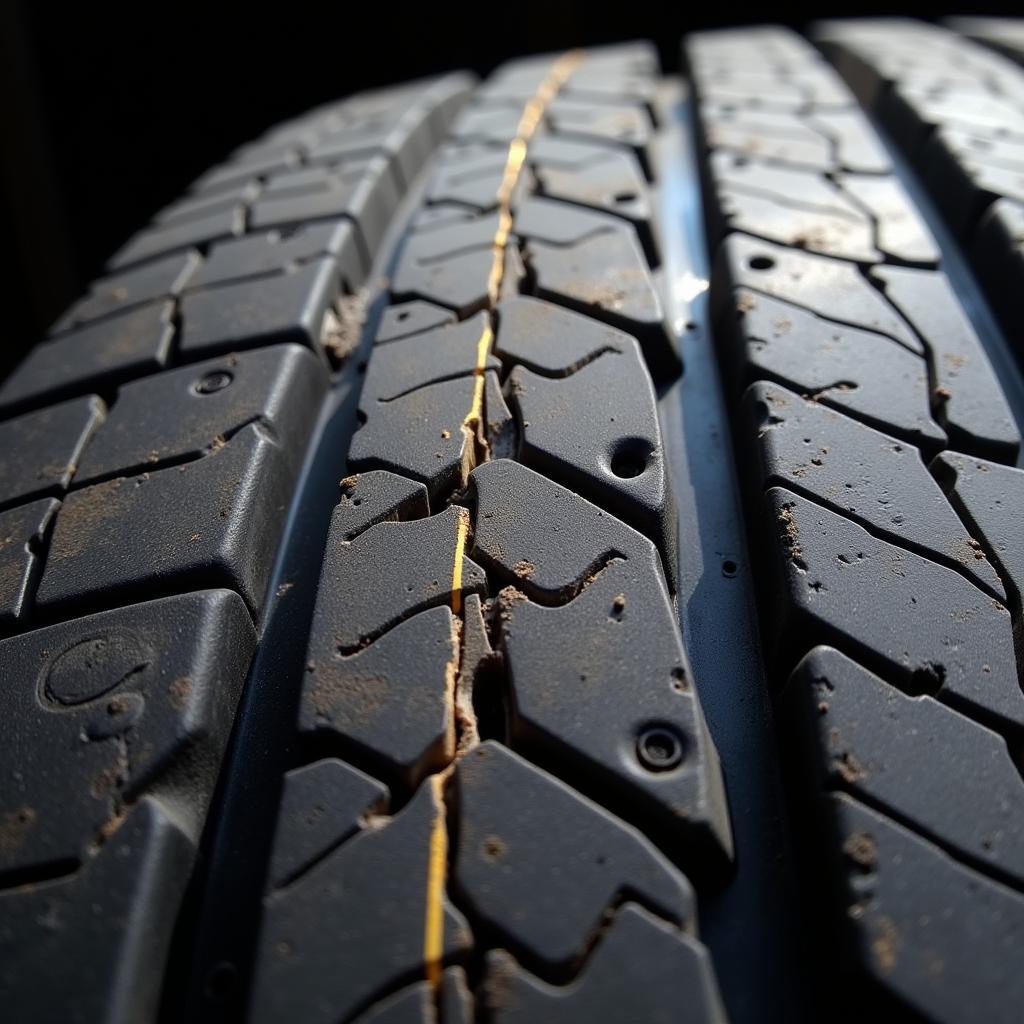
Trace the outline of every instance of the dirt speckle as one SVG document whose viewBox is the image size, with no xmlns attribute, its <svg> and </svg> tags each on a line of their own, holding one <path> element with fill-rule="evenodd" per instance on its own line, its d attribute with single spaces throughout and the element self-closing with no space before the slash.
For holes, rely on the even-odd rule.
<svg viewBox="0 0 1024 1024">
<path fill-rule="evenodd" d="M 872 956 L 879 971 L 884 975 L 889 975 L 896 967 L 901 941 L 900 936 L 892 920 L 884 914 L 877 919 L 876 932 L 871 944 Z"/>
<path fill-rule="evenodd" d="M 858 758 L 849 750 L 843 752 L 833 759 L 832 766 L 845 782 L 851 785 L 863 780 L 866 776 L 864 769 Z"/>
<path fill-rule="evenodd" d="M 870 834 L 863 832 L 856 832 L 849 835 L 844 842 L 842 849 L 847 858 L 866 871 L 870 871 L 875 868 L 877 861 L 877 845 L 874 839 Z"/>
<path fill-rule="evenodd" d="M 14 811 L 6 812 L 0 819 L 0 851 L 4 854 L 10 854 L 16 851 L 35 823 L 37 815 L 35 810 L 30 805 L 24 805 Z"/>
<path fill-rule="evenodd" d="M 192 685 L 192 680 L 188 677 L 181 677 L 169 683 L 168 690 L 168 696 L 173 707 L 178 710 L 182 710 L 187 704 L 191 693 Z"/>
<path fill-rule="evenodd" d="M 507 851 L 507 847 L 504 841 L 500 837 L 491 835 L 485 838 L 481 846 L 481 854 L 483 858 L 489 862 L 493 863 L 499 860 Z"/>
</svg>

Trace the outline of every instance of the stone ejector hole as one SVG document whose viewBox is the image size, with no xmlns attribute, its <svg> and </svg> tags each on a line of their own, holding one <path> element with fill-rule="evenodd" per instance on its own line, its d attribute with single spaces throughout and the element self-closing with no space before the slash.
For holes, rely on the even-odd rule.
<svg viewBox="0 0 1024 1024">
<path fill-rule="evenodd" d="M 682 739 L 673 729 L 665 726 L 654 726 L 644 730 L 637 739 L 637 756 L 642 766 L 652 772 L 668 771 L 678 766 L 683 761 L 684 745 Z"/>
<path fill-rule="evenodd" d="M 722 561 L 722 574 L 726 577 L 731 578 L 736 576 L 738 569 L 737 563 L 731 559 L 727 559 Z"/>
<path fill-rule="evenodd" d="M 651 455 L 651 449 L 647 443 L 638 439 L 627 439 L 618 445 L 612 456 L 610 465 L 612 473 L 619 478 L 635 478 L 644 473 L 647 468 Z"/>
<path fill-rule="evenodd" d="M 631 202 L 637 199 L 636 193 L 631 191 L 626 191 L 615 194 L 614 201 L 621 204 Z"/>
<path fill-rule="evenodd" d="M 749 258 L 748 263 L 748 267 L 754 270 L 763 271 L 768 270 L 775 266 L 775 262 L 773 258 L 767 256 L 760 255 Z"/>
<path fill-rule="evenodd" d="M 233 380 L 232 374 L 226 371 L 214 371 L 204 376 L 195 384 L 194 388 L 196 392 L 202 395 L 208 395 L 213 394 L 229 386 Z"/>
<path fill-rule="evenodd" d="M 398 322 L 403 322 L 408 319 L 410 315 L 409 311 L 403 311 L 398 313 L 396 318 Z"/>
</svg>

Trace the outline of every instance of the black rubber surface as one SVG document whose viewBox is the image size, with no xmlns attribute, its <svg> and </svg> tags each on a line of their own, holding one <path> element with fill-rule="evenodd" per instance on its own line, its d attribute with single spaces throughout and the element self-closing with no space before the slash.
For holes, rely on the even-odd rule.
<svg viewBox="0 0 1024 1024">
<path fill-rule="evenodd" d="M 775 27 L 697 34 L 684 41 L 681 79 L 664 75 L 647 43 L 517 60 L 479 86 L 459 73 L 341 101 L 274 129 L 207 175 L 112 257 L 109 270 L 0 386 L 0 700 L 7 724 L 0 803 L 0 999 L 14 1020 L 465 1023 L 862 1020 L 1016 1021 L 1024 1001 L 1024 697 L 1020 664 L 1024 554 L 1021 381 L 1008 339 L 1021 324 L 1017 148 L 1024 145 L 1024 72 L 1013 59 L 1017 28 L 967 18 L 943 28 L 902 22 L 824 23 L 807 39 Z"/>
<path fill-rule="evenodd" d="M 827 23 L 816 33 L 834 55 L 838 66 L 866 105 L 872 108 L 917 168 L 951 226 L 970 253 L 981 279 L 1010 336 L 1019 339 L 1024 323 L 1021 287 L 1024 282 L 1024 177 L 1024 69 L 1018 65 L 1024 55 L 1024 37 L 1018 20 L 954 18 L 948 28 L 907 21 Z M 1024 352 L 1018 340 L 1016 347 L 1018 357 Z"/>
<path fill-rule="evenodd" d="M 1018 968 L 1024 949 L 1024 899 L 1012 863 L 1024 792 L 1019 765 L 1024 706 L 1017 652 L 1021 619 L 1014 561 L 1024 535 L 1011 539 L 1020 484 L 1018 424 L 987 353 L 1003 344 L 963 275 L 944 273 L 947 256 L 884 141 L 815 48 L 789 32 L 769 28 L 695 36 L 685 47 L 699 102 L 711 240 L 718 254 L 711 284 L 725 376 L 735 397 L 734 438 L 744 479 L 751 536 L 758 549 L 764 636 L 793 801 L 805 904 L 821 938 L 807 957 L 823 1018 L 1015 1020 L 1024 997 Z M 928 28 L 851 22 L 827 26 L 828 40 L 853 40 L 894 75 L 922 63 L 955 79 L 959 62 L 937 57 Z"/>
</svg>

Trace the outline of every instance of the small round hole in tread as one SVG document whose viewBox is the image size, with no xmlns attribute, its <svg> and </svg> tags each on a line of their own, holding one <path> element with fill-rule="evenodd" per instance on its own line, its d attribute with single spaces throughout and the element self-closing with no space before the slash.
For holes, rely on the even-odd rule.
<svg viewBox="0 0 1024 1024">
<path fill-rule="evenodd" d="M 637 438 L 628 438 L 619 442 L 612 454 L 610 465 L 612 473 L 619 478 L 626 479 L 638 477 L 646 471 L 652 455 L 652 448 L 645 440 Z"/>
<path fill-rule="evenodd" d="M 684 740 L 673 727 L 657 724 L 643 729 L 638 736 L 636 747 L 637 757 L 643 767 L 652 772 L 662 772 L 674 769 L 683 761 L 685 746 Z"/>
<path fill-rule="evenodd" d="M 213 371 L 203 376 L 194 386 L 195 391 L 199 394 L 204 395 L 211 395 L 228 387 L 233 382 L 233 375 L 226 371 Z"/>
<path fill-rule="evenodd" d="M 762 271 L 770 269 L 775 266 L 775 260 L 769 256 L 761 255 L 757 255 L 748 258 L 748 266 L 750 269 Z"/>
</svg>

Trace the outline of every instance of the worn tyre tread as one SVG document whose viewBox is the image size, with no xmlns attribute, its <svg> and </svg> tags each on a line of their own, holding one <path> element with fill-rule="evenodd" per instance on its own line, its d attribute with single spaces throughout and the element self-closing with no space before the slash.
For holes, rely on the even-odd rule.
<svg viewBox="0 0 1024 1024">
<path fill-rule="evenodd" d="M 1020 950 L 1023 898 L 1016 846 L 1024 787 L 1017 758 L 1024 712 L 1015 642 L 1021 620 L 1017 558 L 1020 540 L 1010 541 L 1020 439 L 1011 408 L 952 280 L 943 273 L 944 255 L 874 128 L 831 68 L 810 44 L 784 29 L 762 28 L 698 34 L 685 47 L 697 95 L 712 246 L 719 252 L 711 284 L 725 374 L 735 400 L 734 431 L 754 545 L 762 548 L 761 593 L 768 652 L 808 875 L 825 889 L 815 913 L 831 938 L 821 957 L 829 977 L 846 976 L 852 1012 L 914 1012 L 929 1020 L 1012 1019 L 1021 998 L 1020 980 L 1009 965 Z M 854 163 L 886 204 L 871 210 L 847 183 Z M 910 228 L 917 259 L 882 235 L 895 222 Z M 879 54 L 899 49 L 886 22 L 871 34 Z M 860 38 L 856 21 L 825 30 L 829 41 Z M 946 872 L 949 888 L 922 881 L 930 871 Z M 956 930 L 927 924 L 944 913 L 959 922 Z M 830 156 L 811 147 L 816 134 L 832 141 Z M 967 935 L 984 935 L 991 946 L 983 953 Z M 920 56 L 928 29 L 913 37 Z M 947 980 L 937 963 L 957 965 Z M 824 980 L 822 999 L 835 996 Z"/>
</svg>

